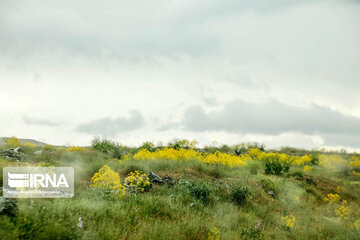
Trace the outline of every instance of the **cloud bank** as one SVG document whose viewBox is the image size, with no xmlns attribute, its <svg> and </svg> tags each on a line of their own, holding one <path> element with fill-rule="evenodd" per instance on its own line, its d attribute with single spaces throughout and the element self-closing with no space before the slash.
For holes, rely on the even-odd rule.
<svg viewBox="0 0 360 240">
<path fill-rule="evenodd" d="M 120 133 L 131 131 L 145 126 L 145 121 L 140 112 L 135 110 L 131 110 L 128 118 L 123 117 L 111 118 L 103 118 L 82 124 L 77 127 L 76 131 L 89 134 L 113 137 Z"/>
</svg>

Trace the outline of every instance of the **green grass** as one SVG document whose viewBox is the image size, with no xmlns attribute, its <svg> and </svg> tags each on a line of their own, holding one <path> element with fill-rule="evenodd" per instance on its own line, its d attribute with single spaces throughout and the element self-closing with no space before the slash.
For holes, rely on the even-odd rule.
<svg viewBox="0 0 360 240">
<path fill-rule="evenodd" d="M 11 166 L 27 166 L 41 164 L 59 166 L 71 166 L 75 168 L 75 197 L 71 199 L 15 199 L 18 205 L 17 217 L 0 216 L 0 239 L 160 239 L 207 239 L 211 228 L 216 227 L 220 232 L 220 239 L 359 239 L 360 233 L 352 224 L 360 218 L 360 184 L 358 179 L 340 172 L 328 172 L 314 165 L 311 173 L 303 173 L 301 168 L 293 167 L 289 173 L 278 176 L 264 174 L 264 166 L 258 161 L 246 167 L 231 168 L 226 166 L 205 164 L 195 161 L 174 161 L 134 160 L 120 161 L 112 159 L 106 154 L 94 151 L 78 152 L 69 152 L 57 150 L 39 155 L 33 154 L 38 148 L 25 148 L 25 162 L 15 163 L 10 160 L 0 159 L 0 167 Z M 141 170 L 148 174 L 151 170 L 161 176 L 169 176 L 176 181 L 175 185 L 153 185 L 149 192 L 129 195 L 121 199 L 89 187 L 91 176 L 106 164 L 120 174 L 122 180 L 130 171 Z M 340 204 L 329 204 L 323 201 L 324 196 L 335 191 L 337 186 L 341 186 L 340 196 L 349 202 L 349 219 L 342 219 L 335 216 L 334 210 Z M 294 229 L 288 229 L 281 224 L 280 217 L 293 214 L 296 218 Z M 258 232 L 253 229 L 260 220 L 265 230 Z M 317 181 L 317 185 L 312 185 L 306 182 L 305 177 L 311 177 Z M 84 226 L 80 229 L 77 224 L 81 216 Z M 274 191 L 274 196 L 269 195 L 268 191 Z"/>
</svg>

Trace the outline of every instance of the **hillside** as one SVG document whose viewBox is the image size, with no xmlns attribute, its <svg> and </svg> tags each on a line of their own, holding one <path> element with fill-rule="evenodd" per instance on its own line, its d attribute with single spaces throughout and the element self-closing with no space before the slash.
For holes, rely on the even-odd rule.
<svg viewBox="0 0 360 240">
<path fill-rule="evenodd" d="M 27 142 L 39 146 L 45 145 L 45 143 L 32 139 L 18 138 L 18 140 L 19 140 L 21 144 L 26 144 Z M 0 137 L 0 145 L 4 145 L 9 138 L 10 137 Z"/>
<path fill-rule="evenodd" d="M 319 153 L 297 154 L 292 151 L 293 155 L 268 151 L 248 145 L 242 145 L 243 149 L 235 148 L 229 154 L 216 147 L 202 149 L 198 149 L 185 142 L 161 146 L 145 143 L 139 148 L 129 148 L 104 140 L 95 140 L 90 148 L 72 147 L 68 148 L 47 146 L 24 146 L 23 160 L 0 159 L 0 167 L 11 166 L 72 166 L 75 170 L 75 196 L 70 199 L 14 199 L 19 209 L 12 215 L 0 214 L 0 235 L 2 239 L 223 239 L 359 239 L 360 229 L 360 159 L 358 154 L 334 153 Z M 41 154 L 34 153 L 41 149 Z"/>
</svg>

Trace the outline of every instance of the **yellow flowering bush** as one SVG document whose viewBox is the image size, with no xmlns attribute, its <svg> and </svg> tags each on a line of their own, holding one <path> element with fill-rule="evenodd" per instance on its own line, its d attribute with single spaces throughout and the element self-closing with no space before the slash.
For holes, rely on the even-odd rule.
<svg viewBox="0 0 360 240">
<path fill-rule="evenodd" d="M 307 165 L 305 165 L 303 169 L 304 171 L 308 172 L 312 170 L 312 167 L 311 167 Z"/>
<path fill-rule="evenodd" d="M 237 156 L 233 154 L 222 153 L 222 152 L 217 151 L 213 154 L 209 154 L 205 156 L 206 157 L 201 160 L 204 162 L 212 164 L 218 164 L 227 165 L 231 167 L 238 166 L 243 166 L 247 164 L 246 162 L 247 160 L 251 160 L 251 157 L 248 155 L 243 155 Z"/>
<path fill-rule="evenodd" d="M 346 203 L 343 203 L 340 208 L 339 208 L 335 210 L 335 214 L 340 217 L 346 219 L 348 216 L 349 214 L 349 210 L 347 205 L 346 207 Z"/>
<path fill-rule="evenodd" d="M 146 191 L 150 189 L 150 184 L 149 179 L 146 174 L 142 173 L 144 172 L 138 171 L 137 170 L 134 172 L 130 172 L 128 176 L 128 177 L 125 178 L 124 183 L 128 191 L 135 193 L 139 191 L 142 192 Z"/>
<path fill-rule="evenodd" d="M 71 147 L 68 147 L 66 150 L 70 152 L 81 151 L 86 151 L 86 148 L 82 147 L 75 146 Z"/>
<path fill-rule="evenodd" d="M 261 153 L 261 150 L 257 148 L 251 148 L 248 152 L 249 155 L 254 158 L 258 157 Z"/>
<path fill-rule="evenodd" d="M 129 153 L 127 154 L 123 154 L 120 159 L 119 161 L 121 162 L 122 161 L 130 160 L 131 159 L 131 155 L 133 154 Z"/>
<path fill-rule="evenodd" d="M 360 167 L 360 157 L 358 156 L 353 156 L 350 160 L 349 165 L 354 168 Z"/>
<path fill-rule="evenodd" d="M 311 162 L 312 158 L 307 155 L 305 155 L 301 157 L 292 157 L 294 158 L 293 165 L 295 165 L 300 166 L 305 164 Z"/>
<path fill-rule="evenodd" d="M 157 149 L 155 152 L 151 152 L 146 149 L 142 149 L 134 155 L 134 159 L 139 160 L 151 159 L 152 160 L 165 160 L 165 159 L 177 161 L 182 160 L 196 160 L 207 163 L 212 164 L 218 164 L 227 165 L 231 167 L 236 166 L 242 166 L 246 165 L 246 161 L 251 159 L 250 155 L 245 155 L 237 156 L 233 154 L 222 153 L 218 151 L 213 154 L 203 154 L 192 149 L 182 149 L 165 148 L 161 149 Z"/>
<path fill-rule="evenodd" d="M 352 171 L 352 174 L 360 178 L 360 172 Z"/>
<path fill-rule="evenodd" d="M 279 159 L 280 162 L 290 164 L 296 166 L 301 166 L 311 162 L 312 160 L 311 156 L 305 155 L 301 157 L 297 156 L 291 156 L 285 153 L 278 153 L 272 152 L 268 153 L 264 152 L 260 152 L 257 156 L 258 159 L 264 161 L 268 160 L 269 159 Z M 249 153 L 250 155 L 250 150 Z"/>
<path fill-rule="evenodd" d="M 262 161 L 272 160 L 273 159 L 277 159 L 281 162 L 283 163 L 292 164 L 294 162 L 295 158 L 294 156 L 290 156 L 284 153 L 281 154 L 279 153 L 272 152 L 268 153 L 262 152 L 259 156 L 258 154 L 258 159 Z"/>
<path fill-rule="evenodd" d="M 208 240 L 219 240 L 220 238 L 220 232 L 216 227 L 212 227 L 214 228 L 211 228 L 208 234 Z"/>
<path fill-rule="evenodd" d="M 121 180 L 119 175 L 111 169 L 108 165 L 104 165 L 99 171 L 95 173 L 91 179 L 91 183 L 90 187 L 94 187 L 105 188 L 105 189 L 116 193 L 121 197 L 125 196 L 126 195 L 126 191 L 125 187 L 121 184 Z"/>
<path fill-rule="evenodd" d="M 348 217 L 349 213 L 349 209 L 347 205 L 347 201 L 343 199 L 340 198 L 340 195 L 336 193 L 335 194 L 331 194 L 331 193 L 323 200 L 328 201 L 331 203 L 339 202 L 341 200 L 341 206 L 337 209 L 334 210 L 334 211 L 336 215 L 337 216 L 342 218 L 345 219 Z M 341 189 L 342 188 L 338 186 L 337 189 L 337 191 L 340 191 Z"/>
<path fill-rule="evenodd" d="M 327 201 L 329 201 L 331 203 L 338 202 L 340 199 L 340 195 L 336 193 L 335 194 L 329 193 L 327 197 L 326 196 L 324 200 Z"/>
<path fill-rule="evenodd" d="M 24 145 L 24 146 L 31 147 L 35 147 L 36 145 L 32 143 L 28 142 L 27 141 Z"/>
<path fill-rule="evenodd" d="M 291 215 L 289 216 L 281 217 L 281 221 L 283 225 L 291 229 L 294 227 L 296 220 L 297 219 L 293 216 Z"/>
<path fill-rule="evenodd" d="M 17 147 L 21 145 L 21 142 L 17 139 L 19 138 L 13 137 L 11 137 L 7 139 L 6 144 L 7 146 L 13 148 L 13 147 Z"/>
<path fill-rule="evenodd" d="M 354 222 L 354 226 L 356 229 L 360 229 L 360 219 L 358 219 L 358 220 Z"/>
</svg>

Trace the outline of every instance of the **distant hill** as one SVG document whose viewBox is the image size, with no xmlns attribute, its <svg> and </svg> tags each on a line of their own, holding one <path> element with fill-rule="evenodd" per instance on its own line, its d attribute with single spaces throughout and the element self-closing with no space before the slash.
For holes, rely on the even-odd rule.
<svg viewBox="0 0 360 240">
<path fill-rule="evenodd" d="M 39 145 L 37 146 L 45 145 L 45 143 L 32 139 L 27 139 L 19 138 L 19 140 L 22 144 L 26 144 L 24 143 L 28 142 L 32 144 Z M 6 143 L 6 141 L 10 138 L 8 137 L 0 137 L 0 145 L 2 145 Z"/>
</svg>

